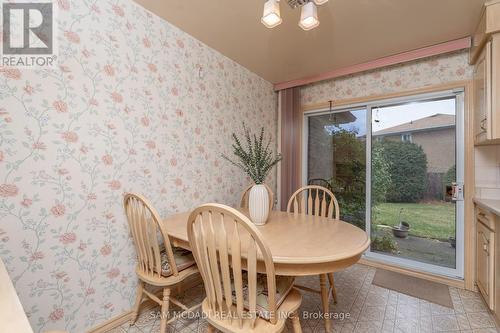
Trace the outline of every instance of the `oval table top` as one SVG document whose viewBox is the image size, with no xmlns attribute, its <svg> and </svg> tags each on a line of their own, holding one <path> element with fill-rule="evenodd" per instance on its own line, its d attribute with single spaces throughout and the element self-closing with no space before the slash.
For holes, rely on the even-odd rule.
<svg viewBox="0 0 500 333">
<path fill-rule="evenodd" d="M 258 227 L 264 239 L 265 243 L 269 246 L 275 266 L 276 274 L 297 276 L 312 275 L 334 272 L 347 267 L 357 262 L 371 243 L 365 231 L 351 224 L 342 221 L 309 215 L 288 213 L 279 211 L 272 211 L 266 224 Z M 187 233 L 187 222 L 190 212 L 170 216 L 162 221 L 161 227 L 169 234 L 173 245 L 189 249 L 189 245 Z M 241 210 L 247 216 L 249 214 Z"/>
</svg>

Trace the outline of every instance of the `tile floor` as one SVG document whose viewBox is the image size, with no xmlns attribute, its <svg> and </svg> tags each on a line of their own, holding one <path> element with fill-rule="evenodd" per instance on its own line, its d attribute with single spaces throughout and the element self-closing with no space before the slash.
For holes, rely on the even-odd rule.
<svg viewBox="0 0 500 333">
<path fill-rule="evenodd" d="M 335 279 L 338 296 L 338 305 L 331 302 L 330 307 L 331 312 L 345 315 L 344 319 L 334 319 L 332 327 L 332 332 L 479 332 L 500 332 L 479 294 L 450 287 L 450 292 L 454 305 L 453 309 L 430 303 L 426 301 L 383 288 L 371 284 L 376 269 L 361 265 L 356 265 L 344 271 L 335 273 Z M 303 292 L 303 301 L 300 310 L 302 316 L 308 315 L 309 319 L 301 318 L 302 332 L 325 332 L 324 325 L 322 319 L 311 318 L 311 314 L 320 313 L 321 305 L 319 295 Z M 110 333 L 148 333 L 159 332 L 159 321 L 156 316 L 157 310 L 148 310 L 141 314 L 135 325 L 129 327 L 128 324 L 110 331 Z M 207 324 L 202 318 L 187 319 L 178 319 L 168 326 L 167 332 L 185 333 L 198 332 L 205 332 Z M 188 290 L 182 300 L 188 304 L 195 304 L 203 299 L 203 287 L 199 286 Z M 297 279 L 300 284 L 316 288 L 319 284 L 317 276 Z M 288 321 L 285 332 L 292 332 L 291 325 Z"/>
</svg>

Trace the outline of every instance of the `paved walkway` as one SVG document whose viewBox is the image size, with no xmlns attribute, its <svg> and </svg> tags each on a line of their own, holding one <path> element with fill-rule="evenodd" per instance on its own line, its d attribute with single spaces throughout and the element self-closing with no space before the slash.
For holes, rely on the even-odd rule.
<svg viewBox="0 0 500 333">
<path fill-rule="evenodd" d="M 397 242 L 398 252 L 397 257 L 407 258 L 436 265 L 454 268 L 455 262 L 455 249 L 451 247 L 450 243 L 432 239 L 410 236 L 406 239 L 396 238 L 393 239 Z"/>
</svg>

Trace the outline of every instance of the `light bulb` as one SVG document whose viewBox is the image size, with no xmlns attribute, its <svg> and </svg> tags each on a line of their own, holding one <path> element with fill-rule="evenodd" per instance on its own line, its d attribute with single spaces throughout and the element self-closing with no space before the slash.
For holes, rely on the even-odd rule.
<svg viewBox="0 0 500 333">
<path fill-rule="evenodd" d="M 282 22 L 282 20 L 280 16 L 280 12 L 279 1 L 277 0 L 269 0 L 264 4 L 264 8 L 263 15 L 261 21 L 266 27 L 271 28 L 272 28 L 278 25 Z"/>
</svg>

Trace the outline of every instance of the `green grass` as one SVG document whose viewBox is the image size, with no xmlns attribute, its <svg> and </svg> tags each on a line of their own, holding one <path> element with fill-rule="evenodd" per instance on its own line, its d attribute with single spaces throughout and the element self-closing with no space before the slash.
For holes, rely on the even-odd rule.
<svg viewBox="0 0 500 333">
<path fill-rule="evenodd" d="M 434 203 L 383 203 L 376 206 L 373 212 L 373 224 L 380 224 L 392 226 L 399 224 L 399 213 L 401 208 L 403 208 L 402 219 L 410 224 L 410 235 L 436 239 L 446 240 L 451 236 L 455 237 L 455 205 L 451 203 L 439 202 Z"/>
</svg>

